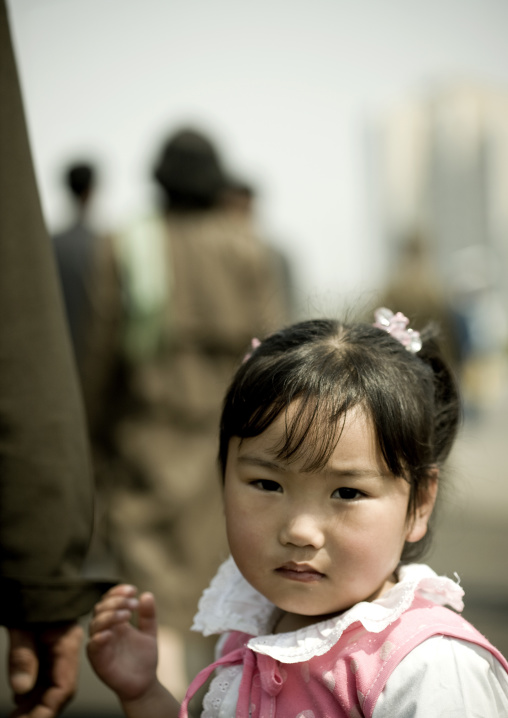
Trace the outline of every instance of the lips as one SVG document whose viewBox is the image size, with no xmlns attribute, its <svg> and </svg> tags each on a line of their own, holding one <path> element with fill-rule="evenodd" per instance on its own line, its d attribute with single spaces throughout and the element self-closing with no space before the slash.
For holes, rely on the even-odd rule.
<svg viewBox="0 0 508 718">
<path fill-rule="evenodd" d="M 316 582 L 322 580 L 326 575 L 318 571 L 308 564 L 300 564 L 292 562 L 289 562 L 276 569 L 276 573 L 284 578 L 305 583 Z"/>
</svg>

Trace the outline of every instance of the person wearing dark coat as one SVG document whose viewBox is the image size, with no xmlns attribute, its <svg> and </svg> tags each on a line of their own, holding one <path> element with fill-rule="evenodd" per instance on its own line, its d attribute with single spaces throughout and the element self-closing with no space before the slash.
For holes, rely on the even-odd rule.
<svg viewBox="0 0 508 718">
<path fill-rule="evenodd" d="M 84 417 L 50 242 L 45 230 L 32 161 L 5 0 L 0 3 L 0 412 L 0 622 L 9 632 L 8 678 L 18 707 L 15 716 L 56 716 L 71 698 L 76 685 L 82 631 L 77 618 L 88 613 L 107 585 L 82 578 L 81 569 L 92 531 L 92 484 Z"/>
</svg>

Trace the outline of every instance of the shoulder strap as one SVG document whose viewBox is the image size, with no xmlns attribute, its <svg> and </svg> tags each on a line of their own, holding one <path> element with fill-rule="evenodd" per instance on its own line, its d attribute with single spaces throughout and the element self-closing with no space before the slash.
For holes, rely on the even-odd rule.
<svg viewBox="0 0 508 718">
<path fill-rule="evenodd" d="M 422 598 L 417 598 L 410 609 L 392 626 L 378 635 L 379 640 L 378 661 L 376 666 L 373 661 L 366 672 L 359 670 L 357 677 L 357 687 L 362 697 L 362 706 L 365 716 L 371 716 L 379 696 L 392 672 L 405 656 L 417 646 L 432 636 L 441 635 L 460 639 L 481 646 L 490 652 L 508 673 L 508 663 L 504 657 L 483 635 L 461 616 L 447 608 L 435 604 Z"/>
<path fill-rule="evenodd" d="M 196 693 L 206 682 L 217 667 L 225 665 L 231 665 L 241 663 L 244 661 L 245 648 L 239 648 L 234 651 L 225 655 L 200 671 L 190 684 L 180 710 L 179 718 L 188 718 L 188 706 L 191 699 Z"/>
</svg>

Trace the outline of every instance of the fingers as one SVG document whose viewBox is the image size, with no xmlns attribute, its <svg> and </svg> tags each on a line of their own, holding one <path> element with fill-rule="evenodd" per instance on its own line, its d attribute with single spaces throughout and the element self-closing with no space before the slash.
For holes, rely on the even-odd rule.
<svg viewBox="0 0 508 718">
<path fill-rule="evenodd" d="M 77 682 L 80 649 L 83 636 L 82 628 L 76 623 L 52 625 L 32 635 L 33 642 L 40 667 L 37 677 L 37 682 L 31 691 L 15 697 L 17 708 L 11 717 L 20 718 L 55 718 L 74 695 Z"/>
<path fill-rule="evenodd" d="M 32 633 L 21 629 L 8 629 L 10 642 L 8 656 L 8 668 L 9 680 L 11 688 L 16 695 L 24 694 L 30 691 L 34 687 L 37 677 L 39 665 L 34 637 Z"/>
<path fill-rule="evenodd" d="M 154 596 L 150 593 L 144 593 L 137 599 L 136 590 L 133 586 L 122 585 L 108 591 L 94 609 L 94 613 L 89 625 L 89 632 L 91 648 L 102 646 L 112 638 L 114 631 L 131 622 L 132 617 L 137 613 L 137 627 L 139 631 L 156 637 L 157 632 L 156 613 Z"/>
<path fill-rule="evenodd" d="M 98 634 L 112 629 L 116 626 L 129 623 L 133 615 L 133 612 L 138 608 L 139 602 L 135 599 L 126 600 L 121 603 L 116 602 L 112 605 L 104 603 L 99 611 L 97 610 L 89 625 L 89 635 L 92 638 Z"/>
<path fill-rule="evenodd" d="M 138 630 L 156 637 L 157 632 L 156 611 L 155 602 L 153 594 L 147 592 L 142 594 L 139 599 L 138 618 Z"/>
<path fill-rule="evenodd" d="M 41 640 L 47 645 L 47 654 L 51 662 L 51 669 L 48 673 L 46 683 L 43 687 L 43 691 L 40 704 L 48 711 L 48 716 L 57 716 L 74 695 L 77 687 L 80 653 L 81 645 L 83 641 L 83 629 L 79 624 L 74 623 L 58 629 L 47 631 L 42 635 Z"/>
<path fill-rule="evenodd" d="M 134 597 L 130 598 L 121 596 L 112 596 L 112 597 L 104 599 L 94 607 L 93 616 L 97 617 L 105 613 L 113 612 L 121 610 L 127 610 L 131 612 L 138 609 L 139 604 L 139 600 Z"/>
<path fill-rule="evenodd" d="M 137 594 L 137 590 L 136 586 L 129 584 L 119 584 L 108 590 L 104 596 L 104 597 L 112 595 L 119 595 L 132 596 Z"/>
<path fill-rule="evenodd" d="M 102 603 L 110 599 L 115 598 L 135 598 L 137 594 L 137 587 L 127 584 L 120 584 L 115 586 L 104 594 L 101 598 L 100 602 L 96 603 L 96 608 L 102 605 Z"/>
<path fill-rule="evenodd" d="M 134 612 L 138 610 L 140 605 L 140 599 L 136 598 L 137 590 L 133 585 L 121 584 L 109 590 L 96 605 L 93 612 L 93 617 L 89 625 L 89 634 L 91 639 L 96 643 L 102 644 L 108 640 L 112 635 L 111 631 L 117 626 L 130 622 Z"/>
</svg>

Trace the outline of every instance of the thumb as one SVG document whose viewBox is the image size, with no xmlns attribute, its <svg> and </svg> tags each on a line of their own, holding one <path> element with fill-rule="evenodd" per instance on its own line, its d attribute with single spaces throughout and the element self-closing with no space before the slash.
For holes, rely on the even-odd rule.
<svg viewBox="0 0 508 718">
<path fill-rule="evenodd" d="M 29 692 L 34 686 L 36 682 L 39 668 L 39 663 L 36 651 L 35 638 L 33 634 L 28 631 L 19 629 L 8 629 L 10 639 L 9 643 L 8 664 L 8 671 L 10 686 L 15 694 L 23 694 Z"/>
<path fill-rule="evenodd" d="M 138 630 L 156 637 L 157 631 L 157 624 L 156 617 L 155 600 L 153 594 L 147 592 L 142 594 L 139 599 L 138 616 Z"/>
</svg>

